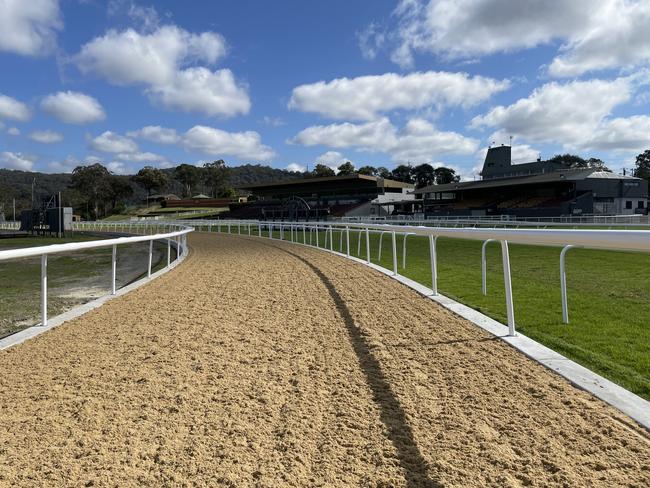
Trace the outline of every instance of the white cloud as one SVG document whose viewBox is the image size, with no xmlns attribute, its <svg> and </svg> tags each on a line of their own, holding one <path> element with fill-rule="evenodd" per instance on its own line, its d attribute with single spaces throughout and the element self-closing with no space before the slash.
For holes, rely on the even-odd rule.
<svg viewBox="0 0 650 488">
<path fill-rule="evenodd" d="M 0 51 L 8 51 L 23 55 L 40 55 L 50 53 L 56 44 L 56 31 L 62 29 L 63 25 L 59 8 L 58 0 L 3 0 L 0 4 Z"/>
<path fill-rule="evenodd" d="M 16 127 L 12 127 L 7 130 L 7 132 L 8 134 L 14 136 L 18 136 L 21 134 L 20 130 Z"/>
<path fill-rule="evenodd" d="M 47 168 L 49 172 L 56 173 L 71 173 L 75 167 L 85 164 L 75 157 L 69 154 L 64 161 L 52 161 L 47 164 Z M 86 161 L 87 164 L 93 164 L 89 161 Z"/>
<path fill-rule="evenodd" d="M 1 153 L 0 154 L 0 167 L 26 171 L 31 171 L 37 159 L 37 157 L 20 153 L 6 151 Z"/>
<path fill-rule="evenodd" d="M 33 140 L 40 143 L 47 144 L 51 144 L 60 142 L 63 140 L 63 136 L 59 133 L 54 131 L 48 130 L 42 131 L 35 131 L 31 133 L 29 137 Z"/>
<path fill-rule="evenodd" d="M 142 84 L 152 102 L 167 109 L 202 113 L 209 116 L 231 116 L 248 113 L 251 105 L 246 86 L 237 81 L 229 69 L 212 70 L 201 66 L 187 66 L 202 62 L 212 65 L 225 56 L 227 49 L 223 37 L 215 32 L 191 33 L 172 25 L 165 25 L 145 34 L 129 29 L 123 31 L 109 30 L 104 36 L 96 38 L 82 47 L 80 52 L 75 58 L 78 67 L 83 73 L 98 75 L 117 85 Z"/>
<path fill-rule="evenodd" d="M 550 65 L 549 72 L 555 76 L 576 76 L 588 71 L 642 65 L 650 62 L 650 31 L 646 28 L 650 21 L 650 3 L 644 0 L 570 0 L 529 0 L 522 2 L 507 0 L 401 0 L 394 13 L 398 25 L 390 35 L 398 39 L 398 46 L 393 50 L 391 58 L 403 67 L 413 66 L 413 52 L 427 52 L 449 59 L 465 59 L 500 52 L 510 52 L 563 41 L 559 54 Z"/>
<path fill-rule="evenodd" d="M 580 142 L 579 146 L 584 149 L 601 150 L 612 150 L 618 152 L 635 152 L 644 150 L 650 148 L 650 116 L 644 115 L 637 115 L 628 117 L 608 119 L 598 127 L 589 138 Z"/>
<path fill-rule="evenodd" d="M 434 161 L 437 155 L 444 154 L 473 154 L 478 148 L 478 141 L 454 132 L 439 131 L 427 120 L 415 118 L 410 120 L 402 130 L 398 130 L 386 117 L 362 124 L 343 123 L 309 127 L 300 132 L 292 141 L 307 146 L 322 145 L 333 148 L 355 148 L 366 151 L 389 153 L 394 161 L 403 162 L 407 161 L 418 162 Z"/>
<path fill-rule="evenodd" d="M 344 163 L 351 160 L 344 157 L 343 154 L 337 151 L 328 151 L 318 156 L 315 160 L 315 164 L 323 164 L 334 170 L 336 172 L 338 172 L 338 167 Z"/>
<path fill-rule="evenodd" d="M 176 130 L 159 126 L 146 126 L 136 131 L 127 132 L 128 137 L 135 137 L 163 144 L 174 144 L 179 142 L 180 138 L 177 133 Z"/>
<path fill-rule="evenodd" d="M 285 168 L 289 171 L 298 172 L 305 172 L 306 170 L 306 166 L 301 164 L 295 163 L 291 163 Z"/>
<path fill-rule="evenodd" d="M 336 79 L 326 83 L 322 81 L 316 83 L 303 85 L 294 88 L 288 108 L 320 114 L 335 119 L 372 120 L 382 113 L 400 109 L 410 110 L 431 107 L 459 106 L 466 107 L 478 104 L 488 99 L 494 94 L 507 89 L 510 85 L 509 81 L 476 76 L 471 77 L 466 73 L 460 73 L 427 71 L 402 75 L 394 73 L 387 73 L 382 75 L 364 76 L 351 79 L 345 78 Z"/>
<path fill-rule="evenodd" d="M 31 117 L 31 113 L 27 105 L 11 97 L 1 94 L 0 95 L 0 118 L 9 119 L 23 122 L 28 121 Z"/>
<path fill-rule="evenodd" d="M 163 156 L 149 152 L 135 152 L 131 153 L 122 153 L 117 155 L 116 159 L 123 161 L 134 162 L 162 162 L 167 159 Z"/>
<path fill-rule="evenodd" d="M 253 131 L 239 132 L 228 132 L 214 128 L 198 125 L 188 130 L 183 136 L 182 144 L 186 149 L 203 153 L 214 157 L 221 156 L 232 156 L 243 159 L 247 159 L 259 161 L 267 161 L 273 159 L 275 155 L 274 151 L 269 147 L 261 143 L 261 139 L 258 133 Z"/>
<path fill-rule="evenodd" d="M 279 127 L 285 125 L 285 124 L 284 120 L 280 117 L 276 117 L 264 116 L 262 120 L 263 123 L 268 126 L 273 127 Z"/>
<path fill-rule="evenodd" d="M 97 151 L 108 153 L 134 153 L 138 151 L 138 146 L 133 140 L 110 131 L 106 131 L 90 141 L 90 147 Z"/>
<path fill-rule="evenodd" d="M 386 40 L 386 36 L 378 23 L 372 22 L 364 29 L 362 31 L 357 33 L 358 44 L 364 58 L 369 59 L 374 59 L 377 55 L 378 51 L 384 46 Z"/>
<path fill-rule="evenodd" d="M 474 118 L 470 124 L 474 127 L 494 127 L 509 135 L 520 136 L 528 141 L 559 143 L 569 146 L 577 144 L 588 139 L 615 107 L 630 100 L 634 88 L 630 78 L 619 78 L 610 81 L 601 80 L 575 81 L 564 84 L 552 82 L 535 89 L 529 97 L 520 99 L 512 105 L 495 107 L 486 114 Z"/>
<path fill-rule="evenodd" d="M 139 83 L 154 85 L 163 85 L 172 81 L 176 73 L 182 65 L 200 61 L 214 63 L 226 54 L 225 42 L 219 34 L 208 32 L 193 34 L 175 26 L 162 26 L 150 34 L 141 34 L 132 29 L 123 31 L 109 30 L 104 36 L 96 38 L 83 46 L 76 58 L 77 65 L 83 73 L 98 75 L 117 85 L 125 85 Z"/>
<path fill-rule="evenodd" d="M 124 175 L 132 173 L 131 169 L 126 165 L 122 162 L 117 161 L 113 161 L 106 164 L 107 169 L 113 174 Z"/>
<path fill-rule="evenodd" d="M 66 123 L 77 124 L 85 124 L 103 120 L 106 118 L 102 105 L 94 98 L 81 92 L 66 91 L 48 95 L 41 101 L 41 109 L 46 113 Z"/>
<path fill-rule="evenodd" d="M 229 69 L 223 69 L 213 72 L 201 66 L 180 71 L 168 83 L 150 87 L 146 91 L 152 101 L 157 104 L 171 110 L 202 113 L 209 116 L 231 116 L 249 113 L 251 104 L 245 87 L 237 83 L 233 74 Z"/>
</svg>

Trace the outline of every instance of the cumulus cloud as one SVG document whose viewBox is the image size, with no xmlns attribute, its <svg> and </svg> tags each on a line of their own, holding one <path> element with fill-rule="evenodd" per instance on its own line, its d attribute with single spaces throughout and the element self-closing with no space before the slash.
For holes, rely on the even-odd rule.
<svg viewBox="0 0 650 488">
<path fill-rule="evenodd" d="M 18 136 L 22 133 L 20 131 L 17 127 L 10 127 L 7 131 L 8 134 L 14 136 Z"/>
<path fill-rule="evenodd" d="M 371 22 L 365 29 L 357 33 L 357 38 L 359 47 L 364 58 L 369 59 L 374 59 L 377 55 L 378 51 L 384 46 L 386 39 L 386 35 L 379 24 L 375 22 Z"/>
<path fill-rule="evenodd" d="M 0 154 L 0 167 L 11 169 L 27 171 L 31 171 L 37 159 L 37 157 L 30 155 L 6 151 L 1 153 Z"/>
<path fill-rule="evenodd" d="M 243 159 L 247 159 L 261 161 L 267 161 L 273 159 L 275 155 L 274 151 L 269 147 L 262 144 L 260 135 L 256 132 L 252 131 L 238 132 L 228 132 L 218 129 L 205 126 L 197 125 L 188 130 L 183 136 L 182 144 L 186 149 L 200 152 L 204 154 L 213 156 L 228 155 Z"/>
<path fill-rule="evenodd" d="M 246 89 L 243 85 L 237 83 L 233 74 L 229 69 L 223 69 L 212 72 L 206 68 L 198 67 L 179 71 L 169 83 L 150 87 L 146 91 L 152 101 L 157 104 L 171 110 L 202 113 L 209 116 L 231 116 L 248 113 L 251 105 Z"/>
<path fill-rule="evenodd" d="M 1 94 L 0 95 L 0 118 L 15 120 L 21 122 L 28 121 L 31 117 L 31 113 L 27 105 L 11 97 Z"/>
<path fill-rule="evenodd" d="M 336 172 L 338 172 L 338 167 L 348 161 L 352 161 L 349 159 L 344 157 L 342 153 L 337 151 L 328 151 L 318 156 L 315 160 L 315 164 L 323 164 L 334 170 Z"/>
<path fill-rule="evenodd" d="M 90 147 L 94 150 L 106 153 L 134 153 L 138 151 L 138 145 L 131 139 L 120 135 L 111 131 L 106 131 L 90 141 Z"/>
<path fill-rule="evenodd" d="M 226 55 L 226 44 L 222 36 L 214 32 L 192 33 L 173 25 L 165 25 L 147 33 L 141 33 L 133 29 L 123 31 L 109 30 L 104 36 L 98 37 L 83 46 L 75 58 L 76 64 L 83 73 L 99 76 L 116 85 L 140 84 L 145 86 L 145 92 L 152 102 L 167 109 L 202 113 L 209 116 L 223 116 L 227 117 L 250 112 L 250 102 L 246 85 L 237 81 L 230 69 L 211 70 L 202 66 L 188 66 L 198 63 L 214 64 Z"/>
<path fill-rule="evenodd" d="M 529 0 L 525 2 L 514 2 L 507 0 L 401 0 L 393 14 L 398 23 L 390 32 L 391 37 L 398 40 L 390 58 L 403 67 L 413 66 L 413 52 L 431 53 L 447 59 L 466 59 L 501 52 L 509 52 L 559 42 L 563 43 L 558 54 L 549 67 L 550 74 L 556 76 L 576 76 L 589 71 L 646 64 L 650 59 L 650 33 L 647 28 L 650 18 L 650 3 L 643 0 L 573 0 L 569 2 L 562 0 Z"/>
<path fill-rule="evenodd" d="M 579 142 L 578 146 L 585 149 L 608 150 L 612 150 L 618 152 L 626 152 L 630 151 L 635 152 L 644 150 L 648 148 L 650 140 L 650 117 L 646 115 L 634 115 L 636 116 L 614 118 L 604 121 L 593 133 L 590 137 Z"/>
<path fill-rule="evenodd" d="M 141 138 L 149 141 L 164 144 L 174 144 L 179 142 L 180 138 L 177 133 L 176 130 L 159 126 L 146 126 L 138 130 L 126 133 L 130 137 Z"/>
<path fill-rule="evenodd" d="M 42 131 L 34 131 L 29 135 L 30 139 L 40 143 L 47 144 L 51 144 L 60 142 L 63 140 L 63 136 L 59 133 L 54 131 L 48 130 L 44 130 Z"/>
<path fill-rule="evenodd" d="M 291 142 L 309 146 L 321 145 L 333 148 L 354 148 L 365 151 L 389 153 L 394 161 L 403 162 L 407 161 L 418 162 L 434 161 L 437 155 L 444 154 L 473 154 L 478 148 L 478 141 L 455 132 L 440 131 L 427 120 L 416 118 L 410 120 L 400 131 L 386 117 L 362 124 L 344 123 L 308 127 L 299 133 Z"/>
<path fill-rule="evenodd" d="M 329 82 L 320 81 L 316 83 L 303 85 L 294 88 L 289 104 L 289 108 L 318 114 L 335 119 L 371 120 L 382 113 L 400 109 L 409 110 L 433 107 L 461 106 L 468 107 L 476 105 L 488 99 L 494 94 L 507 89 L 511 83 L 506 80 L 497 80 L 481 76 L 470 76 L 466 73 L 460 73 L 428 71 L 403 75 L 392 73 L 378 75 L 336 79 Z"/>
<path fill-rule="evenodd" d="M 295 163 L 291 163 L 285 167 L 288 171 L 299 172 L 305 172 L 306 170 L 306 166 L 301 164 Z"/>
<path fill-rule="evenodd" d="M 58 0 L 3 0 L 0 6 L 0 51 L 5 51 L 32 56 L 50 53 L 56 44 L 56 34 L 63 26 Z"/>
<path fill-rule="evenodd" d="M 102 120 L 106 117 L 102 106 L 96 99 L 83 93 L 71 91 L 66 91 L 48 95 L 41 101 L 41 109 L 46 113 L 54 117 L 63 122 L 73 124 L 86 124 Z"/>
<path fill-rule="evenodd" d="M 134 162 L 161 162 L 166 161 L 165 157 L 161 155 L 149 152 L 133 152 L 131 153 L 122 153 L 117 155 L 116 159 L 123 161 Z"/>
</svg>

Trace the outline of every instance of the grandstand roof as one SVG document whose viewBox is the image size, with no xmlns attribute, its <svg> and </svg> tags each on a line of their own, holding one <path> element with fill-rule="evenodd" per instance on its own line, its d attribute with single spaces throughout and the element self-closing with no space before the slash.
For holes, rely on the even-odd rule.
<svg viewBox="0 0 650 488">
<path fill-rule="evenodd" d="M 373 176 L 357 174 L 338 176 L 326 177 L 303 178 L 280 181 L 273 181 L 256 184 L 239 186 L 242 189 L 256 189 L 283 188 L 294 185 L 319 185 L 323 183 L 349 182 L 353 181 L 376 182 L 378 186 L 397 188 L 413 188 L 412 184 L 402 182 Z"/>
<path fill-rule="evenodd" d="M 595 169 L 571 169 L 569 170 L 559 171 L 542 174 L 514 177 L 452 183 L 443 185 L 432 185 L 415 190 L 413 193 L 418 194 L 437 192 L 444 192 L 462 190 L 504 187 L 509 186 L 559 182 L 566 181 L 576 181 L 594 178 L 640 180 L 636 177 L 620 175 Z"/>
</svg>

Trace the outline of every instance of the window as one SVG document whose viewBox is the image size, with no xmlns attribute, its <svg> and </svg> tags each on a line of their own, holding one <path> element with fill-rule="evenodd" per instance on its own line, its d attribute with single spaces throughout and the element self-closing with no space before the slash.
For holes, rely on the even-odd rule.
<svg viewBox="0 0 650 488">
<path fill-rule="evenodd" d="M 639 200 L 638 203 L 637 209 L 641 209 L 645 208 L 645 202 L 643 200 Z"/>
<path fill-rule="evenodd" d="M 629 200 L 625 202 L 625 208 L 628 209 L 632 209 L 632 201 L 629 201 Z"/>
</svg>

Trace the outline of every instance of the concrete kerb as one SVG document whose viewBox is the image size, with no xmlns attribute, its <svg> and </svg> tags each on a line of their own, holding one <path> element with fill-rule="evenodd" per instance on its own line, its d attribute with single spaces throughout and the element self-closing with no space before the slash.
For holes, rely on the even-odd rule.
<svg viewBox="0 0 650 488">
<path fill-rule="evenodd" d="M 0 340 L 0 351 L 22 343 L 52 329 L 57 327 L 66 322 L 81 316 L 99 307 L 105 303 L 115 298 L 119 297 L 144 285 L 170 271 L 183 262 L 189 254 L 189 247 L 186 246 L 180 256 L 175 260 L 170 263 L 169 267 L 166 266 L 152 274 L 150 278 L 146 277 L 132 283 L 117 290 L 115 295 L 108 294 L 86 303 L 78 306 L 59 315 L 49 319 L 46 326 L 36 325 L 22 330 L 1 339 Z M 177 245 L 173 241 L 172 246 Z"/>
<path fill-rule="evenodd" d="M 288 244 L 295 244 L 334 254 L 371 268 L 413 289 L 424 297 L 432 300 L 459 316 L 471 322 L 510 345 L 528 357 L 563 377 L 575 386 L 592 394 L 630 417 L 650 432 L 650 403 L 637 395 L 569 359 L 549 348 L 518 332 L 516 336 L 508 336 L 508 326 L 497 321 L 469 307 L 441 294 L 434 295 L 431 289 L 415 281 L 400 275 L 394 275 L 392 271 L 365 260 L 336 251 L 308 245 L 298 242 L 282 241 Z M 252 238 L 260 239 L 253 235 Z"/>
</svg>

